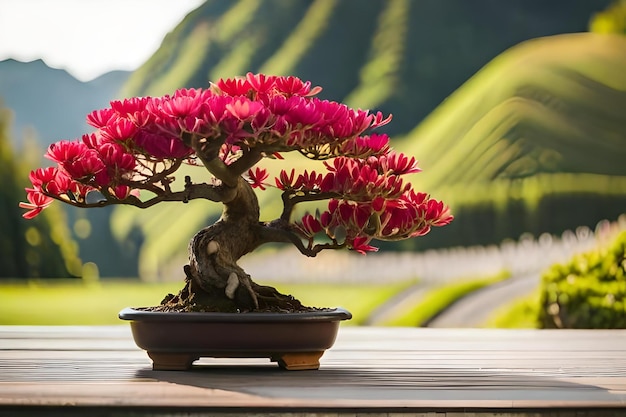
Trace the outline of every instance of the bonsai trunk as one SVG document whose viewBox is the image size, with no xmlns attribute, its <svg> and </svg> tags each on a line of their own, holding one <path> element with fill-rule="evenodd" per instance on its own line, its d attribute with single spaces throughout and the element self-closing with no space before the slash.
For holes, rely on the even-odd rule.
<svg viewBox="0 0 626 417">
<path fill-rule="evenodd" d="M 240 258 L 268 241 L 265 230 L 268 226 L 259 222 L 260 211 L 257 198 L 252 188 L 241 176 L 234 187 L 220 186 L 224 207 L 221 218 L 215 223 L 199 231 L 191 240 L 189 246 L 189 264 L 184 267 L 186 278 L 185 287 L 176 295 L 168 294 L 158 309 L 169 311 L 206 311 L 239 312 L 255 310 L 266 311 L 294 311 L 311 310 L 289 295 L 282 294 L 272 287 L 256 284 L 251 278 L 237 263 Z"/>
</svg>

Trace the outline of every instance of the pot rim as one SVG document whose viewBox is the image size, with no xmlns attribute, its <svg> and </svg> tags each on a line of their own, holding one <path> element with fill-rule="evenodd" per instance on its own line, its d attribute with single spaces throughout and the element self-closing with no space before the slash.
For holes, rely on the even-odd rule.
<svg viewBox="0 0 626 417">
<path fill-rule="evenodd" d="M 348 320 L 352 318 L 352 314 L 344 308 L 338 307 L 318 311 L 285 313 L 275 312 L 257 312 L 235 313 L 209 312 L 164 312 L 140 310 L 130 307 L 128 307 L 119 312 L 118 317 L 123 320 L 133 321 L 154 322 L 210 322 L 214 323 L 269 322 L 315 322 Z"/>
</svg>

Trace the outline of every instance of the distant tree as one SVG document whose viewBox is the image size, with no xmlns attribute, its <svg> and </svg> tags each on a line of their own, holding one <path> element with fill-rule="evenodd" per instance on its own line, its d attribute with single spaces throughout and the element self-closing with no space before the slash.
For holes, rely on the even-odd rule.
<svg viewBox="0 0 626 417">
<path fill-rule="evenodd" d="M 616 0 L 603 11 L 594 14 L 590 20 L 589 31 L 597 33 L 617 33 L 626 34 L 626 0 Z"/>
<path fill-rule="evenodd" d="M 0 176 L 2 183 L 0 190 L 0 257 L 0 278 L 48 278 L 67 277 L 80 274 L 81 268 L 77 245 L 70 237 L 63 211 L 58 208 L 48 211 L 34 222 L 27 222 L 22 217 L 22 211 L 15 204 L 22 198 L 26 184 L 25 178 L 30 168 L 24 154 L 18 155 L 14 153 L 8 133 L 11 119 L 11 111 L 0 106 Z"/>
</svg>

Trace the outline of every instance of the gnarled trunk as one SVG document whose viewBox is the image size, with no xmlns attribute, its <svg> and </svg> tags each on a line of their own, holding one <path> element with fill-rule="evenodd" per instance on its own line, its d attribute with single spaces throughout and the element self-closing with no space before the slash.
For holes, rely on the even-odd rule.
<svg viewBox="0 0 626 417">
<path fill-rule="evenodd" d="M 282 294 L 272 287 L 258 285 L 251 278 L 237 263 L 240 258 L 268 241 L 264 238 L 263 230 L 266 226 L 259 221 L 260 212 L 257 198 L 252 188 L 244 179 L 240 177 L 236 187 L 222 187 L 224 208 L 221 218 L 216 223 L 201 230 L 192 239 L 189 245 L 189 264 L 185 266 L 186 286 L 175 296 L 170 294 L 163 300 L 161 309 L 187 311 L 247 311 L 254 310 L 277 311 L 291 311 L 310 310 L 291 296 Z"/>
</svg>

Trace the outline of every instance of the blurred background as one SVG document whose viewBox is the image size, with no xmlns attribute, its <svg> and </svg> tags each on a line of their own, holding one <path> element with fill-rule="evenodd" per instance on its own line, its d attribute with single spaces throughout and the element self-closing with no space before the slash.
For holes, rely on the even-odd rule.
<svg viewBox="0 0 626 417">
<path fill-rule="evenodd" d="M 210 80 L 253 72 L 296 75 L 324 88 L 319 97 L 393 114 L 393 122 L 385 127 L 395 148 L 417 158 L 423 171 L 411 179 L 415 187 L 449 203 L 456 218 L 452 224 L 419 239 L 383 245 L 376 254 L 324 253 L 311 260 L 286 247 L 269 247 L 243 258 L 241 264 L 258 282 L 274 285 L 315 306 L 344 306 L 353 312 L 355 325 L 470 327 L 626 327 L 625 235 L 626 223 L 626 0 L 298 0 L 158 0 L 0 0 L 0 240 L 0 324 L 115 324 L 117 311 L 125 306 L 156 305 L 165 294 L 181 288 L 189 238 L 219 216 L 220 206 L 205 202 L 181 206 L 162 204 L 145 211 L 129 207 L 81 210 L 54 204 L 35 220 L 23 221 L 17 202 L 24 201 L 29 171 L 47 163 L 41 157 L 50 143 L 89 132 L 84 115 L 122 97 L 168 94 L 181 87 L 207 87 Z M 271 214 L 277 195 L 260 196 L 263 207 Z"/>
</svg>

